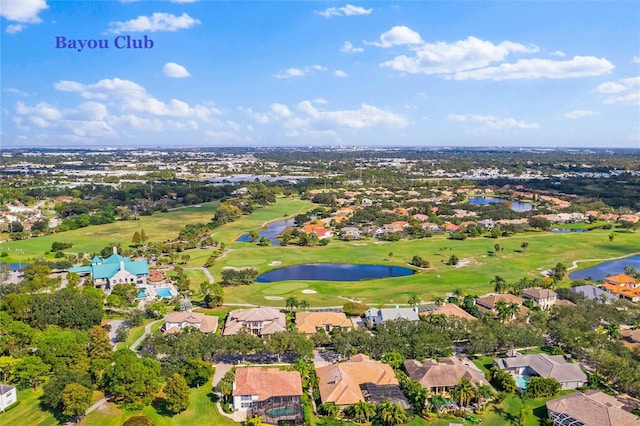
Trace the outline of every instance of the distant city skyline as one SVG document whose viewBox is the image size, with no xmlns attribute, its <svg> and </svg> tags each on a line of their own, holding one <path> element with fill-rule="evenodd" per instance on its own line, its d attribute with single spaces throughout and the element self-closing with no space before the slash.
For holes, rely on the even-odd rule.
<svg viewBox="0 0 640 426">
<path fill-rule="evenodd" d="M 280 2 L 184 0 L 158 1 L 89 1 L 1 0 L 1 148 L 137 147 L 332 146 L 404 147 L 409 146 L 640 148 L 640 2 L 627 1 L 599 2 L 407 2 Z"/>
</svg>

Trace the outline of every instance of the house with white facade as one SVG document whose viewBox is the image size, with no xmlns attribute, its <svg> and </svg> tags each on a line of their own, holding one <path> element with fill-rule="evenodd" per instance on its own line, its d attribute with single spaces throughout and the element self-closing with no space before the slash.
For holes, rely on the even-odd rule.
<svg viewBox="0 0 640 426">
<path fill-rule="evenodd" d="M 223 332 L 224 336 L 237 334 L 244 329 L 251 333 L 260 337 L 273 334 L 277 332 L 282 332 L 286 331 L 286 319 L 285 314 L 274 308 L 266 307 L 256 307 L 258 308 L 232 310 L 229 314 Z"/>
<path fill-rule="evenodd" d="M 13 404 L 17 402 L 17 396 L 16 387 L 4 384 L 0 384 L 0 412 L 5 412 L 6 408 Z"/>
<path fill-rule="evenodd" d="M 122 256 L 117 253 L 117 248 L 114 246 L 112 255 L 105 259 L 95 256 L 92 260 L 91 265 L 70 268 L 69 272 L 77 273 L 81 276 L 90 276 L 93 280 L 95 287 L 100 288 L 108 292 L 117 284 L 125 284 L 146 285 L 149 275 L 149 268 L 146 260 L 138 260 L 134 261 L 127 257 Z"/>
</svg>

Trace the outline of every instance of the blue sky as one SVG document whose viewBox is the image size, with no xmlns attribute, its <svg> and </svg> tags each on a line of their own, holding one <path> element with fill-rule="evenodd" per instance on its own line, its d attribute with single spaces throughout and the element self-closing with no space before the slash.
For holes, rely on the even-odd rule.
<svg viewBox="0 0 640 426">
<path fill-rule="evenodd" d="M 137 146 L 317 146 L 321 145 L 400 146 L 501 146 L 640 147 L 640 2 L 557 1 L 517 2 L 449 1 L 350 2 L 270 1 L 88 1 L 0 0 L 2 147 Z M 147 39 L 153 42 L 152 48 L 132 48 Z M 70 48 L 71 40 L 84 40 L 86 46 Z"/>
</svg>

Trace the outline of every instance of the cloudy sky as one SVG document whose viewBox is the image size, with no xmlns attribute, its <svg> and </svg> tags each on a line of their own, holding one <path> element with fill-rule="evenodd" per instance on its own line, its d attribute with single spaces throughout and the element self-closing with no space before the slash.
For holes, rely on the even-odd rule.
<svg viewBox="0 0 640 426">
<path fill-rule="evenodd" d="M 640 1 L 443 2 L 427 1 L 368 2 L 252 1 L 173 0 L 169 1 L 95 1 L 1 0 L 1 147 L 136 146 L 308 146 L 312 145 L 421 146 L 497 146 L 640 147 Z"/>
</svg>

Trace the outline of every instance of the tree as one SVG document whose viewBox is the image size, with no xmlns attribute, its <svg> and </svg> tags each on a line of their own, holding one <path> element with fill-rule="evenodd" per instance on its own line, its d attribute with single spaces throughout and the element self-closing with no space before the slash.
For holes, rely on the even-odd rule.
<svg viewBox="0 0 640 426">
<path fill-rule="evenodd" d="M 138 290 L 135 284 L 131 283 L 123 283 L 119 284 L 116 284 L 113 286 L 111 294 L 114 294 L 129 302 L 129 303 L 133 303 L 137 298 Z"/>
<path fill-rule="evenodd" d="M 258 415 L 254 415 L 253 417 L 247 419 L 243 422 L 243 426 L 263 426 L 264 424 L 262 421 L 262 417 Z"/>
<path fill-rule="evenodd" d="M 414 294 L 408 299 L 408 304 L 413 308 L 421 304 L 421 299 L 418 295 Z"/>
<path fill-rule="evenodd" d="M 183 376 L 190 387 L 199 387 L 207 383 L 213 374 L 213 368 L 210 362 L 208 362 L 195 358 L 187 360 L 183 368 Z"/>
<path fill-rule="evenodd" d="M 141 238 L 140 233 L 139 231 L 135 231 L 132 238 L 132 243 L 136 245 L 138 245 L 142 242 Z"/>
<path fill-rule="evenodd" d="M 68 369 L 64 369 L 57 372 L 43 387 L 43 393 L 41 399 L 42 404 L 47 408 L 55 412 L 59 412 L 62 411 L 62 395 L 66 386 L 72 383 L 79 384 L 86 388 L 91 389 L 92 387 L 92 380 L 89 374 L 85 372 L 74 371 Z"/>
<path fill-rule="evenodd" d="M 374 416 L 376 412 L 374 404 L 366 401 L 360 400 L 349 409 L 350 415 L 354 420 L 360 423 L 367 423 Z"/>
<path fill-rule="evenodd" d="M 551 226 L 551 221 L 543 217 L 529 217 L 528 222 L 529 226 L 540 229 L 541 230 L 548 230 Z"/>
<path fill-rule="evenodd" d="M 91 404 L 92 390 L 78 383 L 70 383 L 65 386 L 61 396 L 62 414 L 70 417 L 83 416 Z"/>
<path fill-rule="evenodd" d="M 566 266 L 564 265 L 560 262 L 558 262 L 554 268 L 552 272 L 552 278 L 554 278 L 554 280 L 559 281 L 563 279 L 565 277 L 567 270 Z"/>
<path fill-rule="evenodd" d="M 119 342 L 123 342 L 127 339 L 129 332 L 129 327 L 123 324 L 121 324 L 116 330 L 116 335 L 115 333 L 116 341 Z"/>
<path fill-rule="evenodd" d="M 399 352 L 393 351 L 384 354 L 381 360 L 386 363 L 388 364 L 395 369 L 399 369 L 403 364 L 405 360 L 403 356 Z"/>
<path fill-rule="evenodd" d="M 447 265 L 455 266 L 456 265 L 459 263 L 459 259 L 457 255 L 453 254 L 452 254 L 449 259 L 447 263 Z"/>
<path fill-rule="evenodd" d="M 138 358 L 134 352 L 128 349 L 121 349 L 115 352 L 113 359 L 113 364 L 105 371 L 104 383 L 105 390 L 113 395 L 117 399 L 127 406 L 133 408 L 138 408 L 150 403 L 160 388 L 162 382 L 162 378 L 160 372 L 160 365 L 157 361 L 147 358 Z"/>
<path fill-rule="evenodd" d="M 459 401 L 460 405 L 467 406 L 470 401 L 476 396 L 476 390 L 468 378 L 462 378 L 451 391 L 450 394 L 453 399 Z"/>
<path fill-rule="evenodd" d="M 224 291 L 221 285 L 217 283 L 211 283 L 203 281 L 200 286 L 200 293 L 205 296 L 203 300 L 206 308 L 210 308 L 220 306 L 224 303 Z"/>
<path fill-rule="evenodd" d="M 291 296 L 285 300 L 285 306 L 287 310 L 291 311 L 299 305 L 299 302 L 295 297 Z"/>
<path fill-rule="evenodd" d="M 87 351 L 90 358 L 94 359 L 111 360 L 113 353 L 113 348 L 108 334 L 105 329 L 99 326 L 95 326 L 88 330 L 89 339 Z"/>
<path fill-rule="evenodd" d="M 260 236 L 258 232 L 256 230 L 252 230 L 250 231 L 249 231 L 248 235 L 251 243 L 253 243 L 259 240 Z"/>
<path fill-rule="evenodd" d="M 322 414 L 327 416 L 331 418 L 335 418 L 340 414 L 341 410 L 342 409 L 333 402 L 325 402 L 327 403 L 323 403 L 318 407 L 318 411 Z"/>
<path fill-rule="evenodd" d="M 141 229 L 140 234 L 140 239 L 142 243 L 144 243 L 149 240 L 149 238 L 146 234 L 144 230 L 145 229 Z"/>
<path fill-rule="evenodd" d="M 168 378 L 164 389 L 166 406 L 168 410 L 174 413 L 179 413 L 187 409 L 189 405 L 189 389 L 185 379 L 180 375 L 175 373 L 170 377 Z"/>
<path fill-rule="evenodd" d="M 547 378 L 543 377 L 531 377 L 527 385 L 526 393 L 532 398 L 549 397 L 553 396 L 561 390 L 561 385 L 556 379 L 551 377 Z"/>
<path fill-rule="evenodd" d="M 4 383 L 9 383 L 13 377 L 15 369 L 15 365 L 19 360 L 11 356 L 0 356 L 0 380 Z"/>
<path fill-rule="evenodd" d="M 406 412 L 399 403 L 392 403 L 385 401 L 377 406 L 377 417 L 384 425 L 389 426 L 393 426 L 399 424 L 406 423 L 408 419 Z"/>
<path fill-rule="evenodd" d="M 507 284 L 505 280 L 499 275 L 495 275 L 493 280 L 489 281 L 491 282 L 489 283 L 494 285 L 494 292 L 499 293 L 503 293 L 505 292 L 507 288 Z"/>
<path fill-rule="evenodd" d="M 522 242 L 520 247 L 521 247 L 522 252 L 524 253 L 528 247 L 529 245 L 529 243 L 525 241 L 526 242 Z"/>
<path fill-rule="evenodd" d="M 43 377 L 47 375 L 51 369 L 51 367 L 43 362 L 38 356 L 28 356 L 20 359 L 16 364 L 15 369 L 18 380 L 24 385 L 28 385 L 32 386 L 34 390 L 37 390 L 39 384 L 43 378 Z"/>
</svg>

